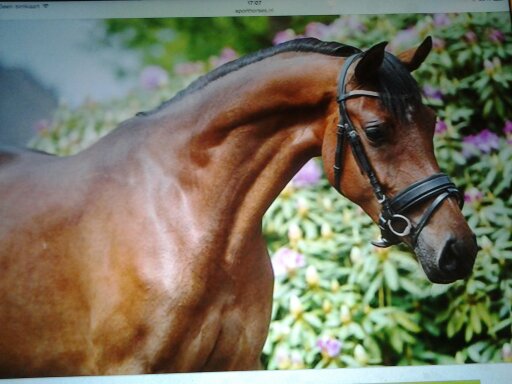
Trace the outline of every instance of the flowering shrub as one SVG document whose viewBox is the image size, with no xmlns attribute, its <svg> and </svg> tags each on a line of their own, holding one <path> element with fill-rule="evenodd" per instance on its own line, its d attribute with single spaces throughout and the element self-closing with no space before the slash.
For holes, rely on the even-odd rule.
<svg viewBox="0 0 512 384">
<path fill-rule="evenodd" d="M 512 47 L 498 27 L 507 23 L 496 15 L 428 15 L 415 19 L 397 16 L 393 27 L 389 18 L 341 18 L 328 27 L 313 23 L 305 28 L 304 35 L 368 46 L 388 36 L 390 41 L 388 48 L 396 53 L 419 43 L 428 35 L 434 35 L 434 53 L 418 73 L 426 102 L 438 111 L 435 140 L 440 164 L 466 192 L 464 213 L 478 237 L 481 249 L 471 279 L 446 286 L 430 285 L 419 271 L 419 267 L 409 254 L 399 247 L 383 250 L 372 247 L 368 242 L 377 236 L 376 229 L 365 216 L 341 199 L 322 181 L 302 187 L 293 182 L 269 210 L 264 227 L 271 240 L 270 248 L 288 246 L 302 252 L 306 259 L 305 266 L 292 276 L 278 276 L 275 291 L 275 305 L 271 330 L 265 349 L 269 368 L 279 368 L 274 359 L 275 350 L 299 356 L 307 367 L 336 367 L 375 364 L 399 364 L 510 361 L 512 329 L 512 152 L 511 144 L 512 124 L 504 112 L 512 110 L 512 95 L 507 91 L 512 84 L 510 68 L 502 64 L 511 61 Z M 285 225 L 299 225 L 300 236 L 286 238 Z M 291 294 L 300 302 L 300 311 L 288 307 Z M 308 269 L 315 268 L 316 279 L 308 278 Z M 353 28 L 333 28 L 348 23 Z M 301 33 L 287 31 L 288 37 Z M 331 353 L 333 344 L 340 348 Z"/>
<path fill-rule="evenodd" d="M 272 322 L 262 358 L 268 369 L 315 368 L 375 365 L 471 362 L 512 361 L 512 123 L 509 118 L 512 107 L 511 43 L 504 33 L 508 19 L 492 14 L 416 15 L 341 17 L 329 24 L 313 22 L 298 30 L 287 28 L 273 37 L 275 43 L 300 36 L 311 36 L 365 47 L 387 38 L 390 50 L 397 52 L 419 43 L 427 35 L 434 35 L 434 53 L 417 72 L 426 102 L 438 112 L 435 139 L 437 156 L 441 166 L 465 192 L 464 213 L 477 236 L 481 249 L 471 278 L 447 286 L 433 285 L 428 282 L 411 254 L 403 246 L 380 250 L 369 243 L 378 237 L 378 229 L 364 213 L 333 190 L 323 176 L 318 160 L 309 161 L 283 191 L 264 217 L 263 229 L 267 240 L 276 277 Z M 236 57 L 236 52 L 227 49 L 206 62 L 196 61 L 175 65 L 173 74 L 154 67 L 141 71 L 141 90 L 135 91 L 122 100 L 100 105 L 90 102 L 73 111 L 62 105 L 51 124 L 42 121 L 38 126 L 39 137 L 33 144 L 37 148 L 61 154 L 71 154 L 83 148 L 138 111 L 154 108 L 204 71 Z"/>
</svg>

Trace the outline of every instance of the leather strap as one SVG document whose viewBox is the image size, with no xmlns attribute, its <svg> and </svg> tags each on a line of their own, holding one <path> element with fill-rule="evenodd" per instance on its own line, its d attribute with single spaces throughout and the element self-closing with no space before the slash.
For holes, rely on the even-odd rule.
<svg viewBox="0 0 512 384">
<path fill-rule="evenodd" d="M 434 213 L 441 205 L 444 200 L 452 196 L 458 199 L 459 204 L 462 209 L 463 199 L 460 192 L 447 176 L 442 173 L 435 174 L 410 185 L 390 200 L 386 196 L 377 178 L 365 151 L 360 138 L 348 114 L 345 103 L 348 99 L 358 97 L 380 97 L 379 93 L 373 91 L 357 90 L 345 92 L 346 77 L 351 64 L 359 57 L 360 52 L 347 58 L 344 63 L 339 77 L 338 88 L 338 97 L 340 121 L 338 125 L 334 166 L 334 187 L 341 192 L 340 188 L 343 156 L 346 138 L 348 139 L 352 152 L 361 171 L 367 175 L 375 195 L 381 206 L 381 213 L 379 217 L 379 227 L 381 231 L 381 239 L 372 243 L 379 247 L 387 247 L 402 242 L 403 237 L 412 236 L 413 247 L 416 243 L 419 235 Z M 406 211 L 434 197 L 436 197 L 421 217 L 415 228 L 410 221 L 405 215 Z"/>
<path fill-rule="evenodd" d="M 435 196 L 444 191 L 450 191 L 450 193 L 459 196 L 459 204 L 463 203 L 463 198 L 461 198 L 460 193 L 448 176 L 442 173 L 438 173 L 414 183 L 398 194 L 390 200 L 391 209 L 395 212 L 403 212 L 416 205 Z"/>
<path fill-rule="evenodd" d="M 335 155 L 335 160 L 333 168 L 334 172 L 334 187 L 341 193 L 341 178 L 343 154 L 345 143 L 345 139 L 346 131 L 350 122 L 350 120 L 347 114 L 346 109 L 344 95 L 345 97 L 345 86 L 347 73 L 350 66 L 359 55 L 359 53 L 349 57 L 345 60 L 339 76 L 337 90 L 339 107 L 340 121 L 338 125 L 336 150 Z"/>
</svg>

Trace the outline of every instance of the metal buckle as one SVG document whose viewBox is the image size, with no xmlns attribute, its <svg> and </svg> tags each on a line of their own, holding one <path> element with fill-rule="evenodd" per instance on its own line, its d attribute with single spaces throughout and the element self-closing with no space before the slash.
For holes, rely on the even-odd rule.
<svg viewBox="0 0 512 384">
<path fill-rule="evenodd" d="M 398 214 L 394 214 L 387 222 L 387 225 L 390 231 L 395 235 L 401 237 L 409 235 L 411 233 L 412 225 L 409 219 L 406 217 L 402 215 Z M 401 231 L 395 227 L 399 226 L 404 226 L 405 224 L 405 228 Z"/>
</svg>

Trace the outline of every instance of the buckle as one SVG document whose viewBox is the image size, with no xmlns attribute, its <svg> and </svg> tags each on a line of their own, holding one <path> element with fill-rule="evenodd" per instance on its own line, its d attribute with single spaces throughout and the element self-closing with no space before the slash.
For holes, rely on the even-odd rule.
<svg viewBox="0 0 512 384">
<path fill-rule="evenodd" d="M 412 224 L 408 218 L 402 215 L 398 214 L 394 214 L 391 218 L 387 220 L 387 226 L 392 233 L 396 236 L 402 237 L 410 234 L 412 229 Z"/>
</svg>

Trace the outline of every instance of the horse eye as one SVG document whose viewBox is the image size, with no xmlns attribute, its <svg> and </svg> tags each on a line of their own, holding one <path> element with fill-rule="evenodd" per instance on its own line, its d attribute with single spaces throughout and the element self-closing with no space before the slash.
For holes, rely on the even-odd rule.
<svg viewBox="0 0 512 384">
<path fill-rule="evenodd" d="M 370 127 L 366 129 L 365 128 L 365 133 L 368 139 L 372 142 L 376 144 L 382 143 L 383 142 L 385 138 L 385 134 L 383 130 L 379 127 Z"/>
</svg>

